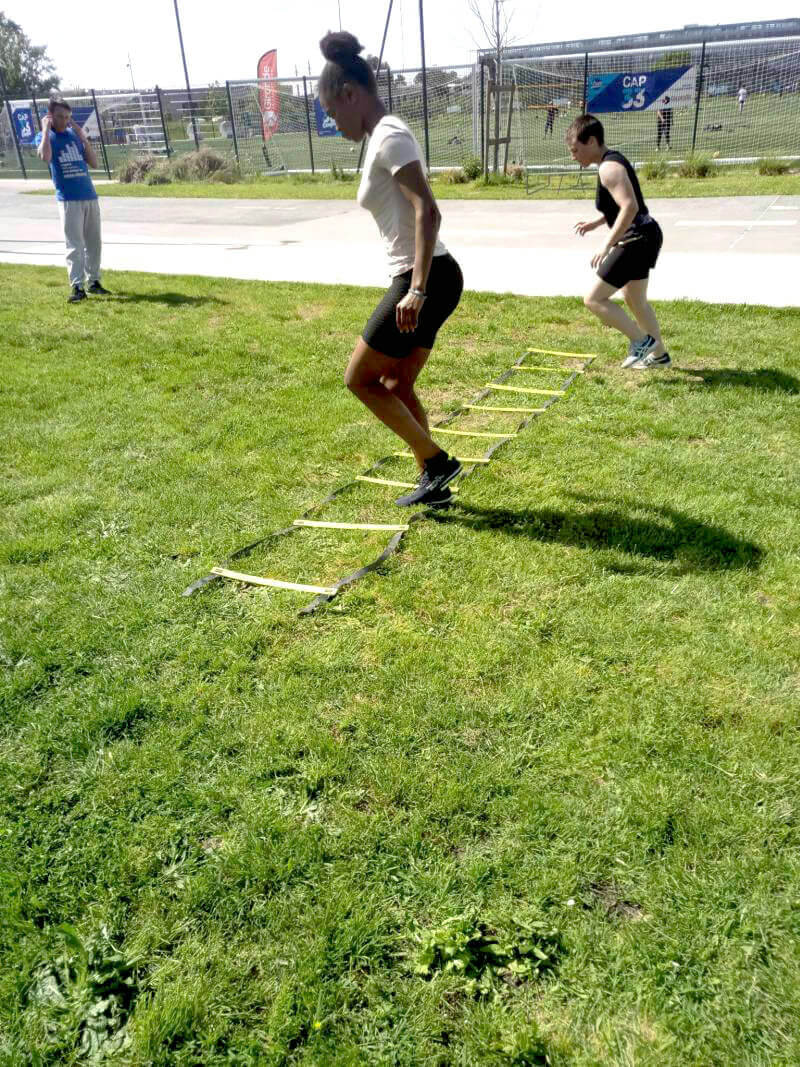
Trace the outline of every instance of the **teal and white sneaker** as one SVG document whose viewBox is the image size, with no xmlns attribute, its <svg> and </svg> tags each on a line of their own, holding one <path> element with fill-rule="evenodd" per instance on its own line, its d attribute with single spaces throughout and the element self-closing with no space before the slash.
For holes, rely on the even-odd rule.
<svg viewBox="0 0 800 1067">
<path fill-rule="evenodd" d="M 631 367 L 646 356 L 656 345 L 656 339 L 648 334 L 640 342 L 631 341 L 629 345 L 627 356 L 621 364 L 622 368 L 626 369 Z"/>
<path fill-rule="evenodd" d="M 664 369 L 670 367 L 672 363 L 669 353 L 665 352 L 658 356 L 654 355 L 652 351 L 643 358 L 630 366 L 634 369 Z"/>
</svg>

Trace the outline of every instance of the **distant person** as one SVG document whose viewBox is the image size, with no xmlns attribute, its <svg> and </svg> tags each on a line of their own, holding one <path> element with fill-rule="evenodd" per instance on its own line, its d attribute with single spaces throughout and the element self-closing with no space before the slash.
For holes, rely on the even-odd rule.
<svg viewBox="0 0 800 1067">
<path fill-rule="evenodd" d="M 738 106 L 740 115 L 743 111 L 744 107 L 747 97 L 747 90 L 742 86 L 738 91 Z"/>
<path fill-rule="evenodd" d="M 606 224 L 611 231 L 603 248 L 592 257 L 591 264 L 599 277 L 584 300 L 585 306 L 605 324 L 623 333 L 630 341 L 628 352 L 621 367 L 639 370 L 667 368 L 672 362 L 664 347 L 655 313 L 647 298 L 649 272 L 655 266 L 663 240 L 661 228 L 649 213 L 634 169 L 625 156 L 606 147 L 602 123 L 594 115 L 584 114 L 575 119 L 568 128 L 566 140 L 572 157 L 583 167 L 595 164 L 599 167 L 595 205 L 601 215 L 592 222 L 578 222 L 573 229 L 581 236 Z M 622 290 L 625 301 L 635 317 L 635 323 L 611 298 L 617 290 Z"/>
<path fill-rule="evenodd" d="M 544 132 L 545 138 L 549 132 L 552 138 L 553 135 L 554 121 L 558 114 L 558 108 L 552 104 L 547 106 L 546 113 L 546 118 Z"/>
<path fill-rule="evenodd" d="M 93 295 L 109 295 L 100 280 L 101 246 L 101 225 L 98 199 L 88 168 L 98 168 L 96 153 L 83 129 L 72 120 L 72 108 L 66 101 L 51 99 L 43 121 L 38 155 L 50 168 L 66 242 L 66 257 L 71 291 L 68 299 L 70 303 L 85 300 L 87 292 Z"/>
<path fill-rule="evenodd" d="M 662 138 L 664 139 L 667 147 L 671 149 L 671 143 L 672 109 L 669 96 L 665 95 L 657 112 L 657 150 L 660 150 Z"/>
<path fill-rule="evenodd" d="M 434 346 L 439 329 L 458 306 L 464 284 L 460 267 L 438 237 L 441 216 L 428 181 L 423 157 L 415 137 L 401 118 L 388 114 L 379 96 L 373 68 L 359 55 L 363 48 L 351 33 L 328 33 L 319 44 L 326 61 L 317 85 L 321 107 L 336 124 L 343 137 L 357 143 L 369 136 L 357 200 L 375 219 L 386 250 L 391 284 L 356 341 L 345 375 L 345 385 L 380 421 L 404 441 L 415 457 L 420 473 L 416 488 L 395 500 L 398 506 L 445 505 L 451 500 L 450 482 L 461 472 L 461 462 L 441 448 L 432 436 L 427 416 L 414 385 Z M 348 234 L 342 231 L 343 255 L 347 258 Z"/>
</svg>

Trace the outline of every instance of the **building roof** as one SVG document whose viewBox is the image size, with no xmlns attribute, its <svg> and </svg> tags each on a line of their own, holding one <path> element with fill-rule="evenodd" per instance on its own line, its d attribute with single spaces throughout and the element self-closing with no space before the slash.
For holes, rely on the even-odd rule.
<svg viewBox="0 0 800 1067">
<path fill-rule="evenodd" d="M 515 46 L 504 49 L 503 54 L 504 59 L 520 59 L 588 52 L 596 52 L 684 46 L 715 42 L 736 41 L 782 37 L 800 36 L 800 18 L 714 25 L 688 25 L 680 29 L 598 38 Z M 479 49 L 479 55 L 494 56 L 494 49 Z"/>
</svg>

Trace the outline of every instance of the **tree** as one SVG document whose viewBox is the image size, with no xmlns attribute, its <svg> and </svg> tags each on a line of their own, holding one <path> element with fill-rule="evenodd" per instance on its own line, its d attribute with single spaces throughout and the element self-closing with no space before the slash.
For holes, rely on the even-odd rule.
<svg viewBox="0 0 800 1067">
<path fill-rule="evenodd" d="M 458 79 L 456 72 L 445 70 L 441 68 L 434 68 L 426 70 L 426 78 L 428 90 L 440 86 L 445 86 L 455 83 Z M 421 71 L 414 77 L 414 84 L 418 85 L 422 85 L 422 75 Z"/>
<path fill-rule="evenodd" d="M 504 6 L 506 0 L 468 0 L 469 9 L 478 21 L 482 34 L 494 54 L 491 63 L 495 69 L 490 75 L 491 80 L 496 81 L 500 76 L 503 52 L 513 41 L 510 35 L 510 31 L 513 12 L 507 13 Z M 499 138 L 501 101 L 499 92 L 495 96 L 495 139 Z M 499 144 L 494 145 L 494 171 L 497 172 L 499 165 Z"/>
<path fill-rule="evenodd" d="M 60 81 L 53 63 L 47 55 L 45 46 L 34 46 L 18 24 L 9 19 L 0 10 L 0 66 L 3 70 L 7 92 L 10 98 L 24 97 L 31 93 L 38 96 L 45 96 L 53 89 L 58 88 Z"/>
<path fill-rule="evenodd" d="M 510 34 L 513 10 L 509 14 L 504 7 L 506 0 L 468 0 L 469 9 L 478 22 L 480 30 L 485 42 L 493 52 L 495 61 L 499 70 L 502 57 L 503 50 L 515 41 Z"/>
<path fill-rule="evenodd" d="M 228 104 L 227 91 L 225 86 L 221 85 L 217 80 L 209 84 L 208 91 L 208 104 L 210 112 L 212 116 L 227 116 L 228 112 Z"/>
<path fill-rule="evenodd" d="M 675 50 L 666 53 L 658 60 L 652 64 L 652 69 L 667 69 L 682 66 L 691 66 L 695 60 L 690 50 Z"/>
</svg>

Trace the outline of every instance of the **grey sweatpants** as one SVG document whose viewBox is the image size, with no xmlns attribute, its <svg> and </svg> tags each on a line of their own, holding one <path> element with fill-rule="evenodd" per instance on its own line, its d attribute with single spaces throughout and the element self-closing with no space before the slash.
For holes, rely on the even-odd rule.
<svg viewBox="0 0 800 1067">
<path fill-rule="evenodd" d="M 99 204 L 97 199 L 58 201 L 58 207 L 64 230 L 66 246 L 66 258 L 70 284 L 83 286 L 86 279 L 91 282 L 100 280 L 101 242 L 101 229 Z"/>
</svg>

